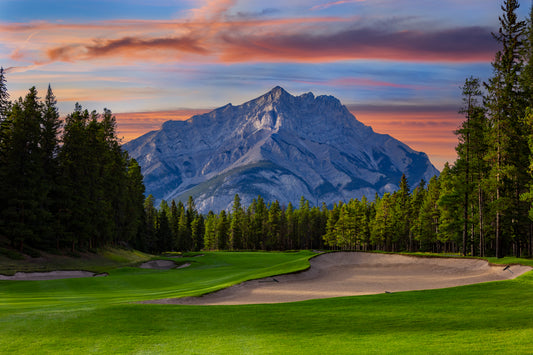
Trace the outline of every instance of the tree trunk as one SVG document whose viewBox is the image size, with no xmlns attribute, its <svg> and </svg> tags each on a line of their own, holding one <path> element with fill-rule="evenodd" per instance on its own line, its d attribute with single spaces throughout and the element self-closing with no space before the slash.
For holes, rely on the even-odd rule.
<svg viewBox="0 0 533 355">
<path fill-rule="evenodd" d="M 478 197 L 479 219 L 479 230 L 480 242 L 479 253 L 481 257 L 485 257 L 485 243 L 484 239 L 483 218 L 484 214 L 483 213 L 483 194 L 482 189 L 480 184 L 478 187 Z"/>
</svg>

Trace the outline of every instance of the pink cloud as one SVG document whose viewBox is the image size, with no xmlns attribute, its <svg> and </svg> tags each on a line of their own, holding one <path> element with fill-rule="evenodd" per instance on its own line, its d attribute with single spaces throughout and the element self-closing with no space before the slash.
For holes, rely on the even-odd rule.
<svg viewBox="0 0 533 355">
<path fill-rule="evenodd" d="M 190 12 L 190 18 L 166 21 L 125 20 L 77 24 L 38 22 L 26 24 L 0 24 L 0 29 L 7 34 L 3 39 L 7 48 L 12 48 L 11 59 L 39 64 L 57 61 L 73 61 L 117 58 L 117 60 L 166 62 L 183 60 L 227 63 L 250 62 L 324 62 L 365 59 L 428 62 L 487 62 L 491 60 L 496 46 L 490 35 L 491 29 L 479 27 L 461 27 L 445 29 L 409 29 L 403 23 L 386 24 L 382 23 L 366 24 L 356 17 L 347 18 L 316 17 L 265 19 L 233 16 L 229 14 L 236 0 L 206 0 L 204 5 Z M 347 0 L 328 2 L 318 7 L 327 7 L 347 3 Z"/>
<path fill-rule="evenodd" d="M 339 0 L 341 1 L 336 1 L 330 2 L 323 4 L 317 5 L 312 7 L 311 10 L 322 10 L 333 6 L 340 5 L 348 3 L 351 3 L 364 2 L 367 0 Z"/>
</svg>

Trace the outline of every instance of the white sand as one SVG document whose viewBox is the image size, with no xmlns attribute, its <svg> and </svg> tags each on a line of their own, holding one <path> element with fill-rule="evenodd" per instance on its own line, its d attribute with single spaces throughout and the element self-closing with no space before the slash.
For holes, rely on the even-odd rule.
<svg viewBox="0 0 533 355">
<path fill-rule="evenodd" d="M 300 273 L 277 276 L 259 280 L 252 280 L 205 296 L 149 301 L 151 303 L 211 305 L 229 305 L 292 302 L 313 299 L 372 294 L 391 292 L 444 288 L 500 280 L 512 279 L 530 270 L 528 266 L 513 265 L 504 271 L 505 265 L 500 266 L 490 265 L 487 261 L 473 259 L 417 257 L 398 255 L 351 252 L 340 252 L 320 255 L 310 260 L 311 267 L 306 271 Z"/>
<path fill-rule="evenodd" d="M 159 269 L 163 270 L 170 269 L 174 268 L 176 265 L 174 261 L 168 260 L 153 260 L 151 261 L 145 262 L 139 266 L 141 267 L 139 268 L 152 269 Z"/>
<path fill-rule="evenodd" d="M 177 267 L 177 269 L 185 268 L 190 266 L 192 264 L 190 263 L 185 263 Z"/>
<path fill-rule="evenodd" d="M 106 274 L 96 274 L 92 272 L 84 271 L 53 271 L 49 272 L 34 272 L 30 273 L 18 272 L 11 276 L 0 275 L 0 280 L 30 281 L 49 280 L 59 279 L 74 278 L 78 278 L 98 276 L 106 276 Z"/>
</svg>

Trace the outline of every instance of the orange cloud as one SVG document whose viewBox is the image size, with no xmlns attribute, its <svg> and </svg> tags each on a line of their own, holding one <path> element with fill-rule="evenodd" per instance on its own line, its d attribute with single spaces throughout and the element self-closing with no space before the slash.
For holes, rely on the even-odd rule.
<svg viewBox="0 0 533 355">
<path fill-rule="evenodd" d="M 453 163 L 456 158 L 455 146 L 457 145 L 457 138 L 454 132 L 465 118 L 451 108 L 446 109 L 437 107 L 433 109 L 421 107 L 412 107 L 410 112 L 408 106 L 396 112 L 394 108 L 383 108 L 382 112 L 378 112 L 378 108 L 369 110 L 360 110 L 354 111 L 353 107 L 351 111 L 360 121 L 370 126 L 378 133 L 388 134 L 410 146 L 413 150 L 422 151 L 428 154 L 433 164 L 441 171 L 445 162 Z"/>
<path fill-rule="evenodd" d="M 269 18 L 230 15 L 229 13 L 236 0 L 207 0 L 201 8 L 191 10 L 189 18 L 165 21 L 131 20 L 105 21 L 79 24 L 36 22 L 25 24 L 0 24 L 0 30 L 6 34 L 3 39 L 13 59 L 41 64 L 57 61 L 70 62 L 102 58 L 119 60 L 164 62 L 184 60 L 233 63 L 254 61 L 259 62 L 322 62 L 361 59 L 416 61 L 487 62 L 491 60 L 496 46 L 490 35 L 491 29 L 473 26 L 469 27 L 442 29 L 410 29 L 408 21 L 392 21 L 388 23 L 365 23 L 358 17 L 333 18 L 329 17 Z M 319 6 L 325 7 L 341 4 L 347 1 L 333 1 Z"/>
<path fill-rule="evenodd" d="M 206 113 L 211 111 L 211 109 L 189 109 L 185 108 L 183 109 L 162 111 L 123 113 L 116 113 L 114 114 L 117 120 L 117 127 L 118 133 L 124 143 L 136 138 L 150 131 L 159 129 L 163 123 L 169 120 L 185 120 L 195 115 Z"/>
<path fill-rule="evenodd" d="M 204 48 L 195 40 L 191 38 L 166 38 L 144 39 L 127 37 L 115 40 L 95 40 L 92 45 L 85 46 L 81 45 L 71 45 L 52 48 L 47 51 L 48 58 L 52 61 L 71 61 L 113 56 L 113 57 L 134 55 L 143 56 L 147 55 L 154 56 L 154 50 L 172 51 L 193 53 L 205 55 L 209 52 Z"/>
</svg>

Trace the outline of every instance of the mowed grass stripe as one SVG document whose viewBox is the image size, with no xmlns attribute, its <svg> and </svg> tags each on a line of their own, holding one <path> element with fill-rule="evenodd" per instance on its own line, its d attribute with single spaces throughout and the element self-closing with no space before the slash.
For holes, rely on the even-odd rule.
<svg viewBox="0 0 533 355">
<path fill-rule="evenodd" d="M 37 310 L 54 310 L 58 307 L 67 309 L 72 307 L 77 308 L 100 306 L 108 304 L 174 297 L 195 296 L 215 291 L 250 279 L 266 277 L 305 269 L 309 267 L 308 259 L 317 254 L 307 251 L 295 253 L 263 253 L 259 252 L 239 253 L 224 252 L 216 253 L 205 253 L 203 257 L 180 258 L 179 262 L 190 261 L 192 266 L 183 269 L 157 270 L 134 268 L 129 267 L 109 271 L 109 277 L 100 277 L 38 281 L 0 281 L 0 312 L 7 313 Z"/>
<path fill-rule="evenodd" d="M 415 353 L 502 353 L 527 354 L 533 352 L 533 272 L 529 272 L 514 280 L 494 282 L 446 289 L 317 300 L 285 304 L 229 306 L 197 306 L 122 304 L 116 301 L 128 300 L 128 296 L 102 298 L 102 304 L 86 305 L 75 302 L 61 311 L 47 309 L 48 299 L 43 301 L 41 309 L 35 304 L 24 312 L 0 312 L 0 348 L 2 353 L 81 353 L 258 354 L 292 354 Z M 198 270 L 215 270 L 217 265 L 229 272 L 232 268 L 244 274 L 247 263 L 260 274 L 265 271 L 259 267 L 263 256 L 229 253 L 215 253 L 196 266 Z M 311 256 L 303 254 L 285 254 L 297 260 Z M 127 269 L 118 271 L 119 277 L 133 276 Z M 288 262 L 275 253 L 272 258 L 282 264 Z M 198 281 L 210 287 L 210 283 L 205 279 Z M 145 275 L 164 275 L 168 272 L 162 272 Z M 242 265 L 238 260 L 241 256 L 245 261 Z M 157 277 L 154 285 L 162 281 Z M 264 253 L 267 260 L 271 254 Z"/>
</svg>

